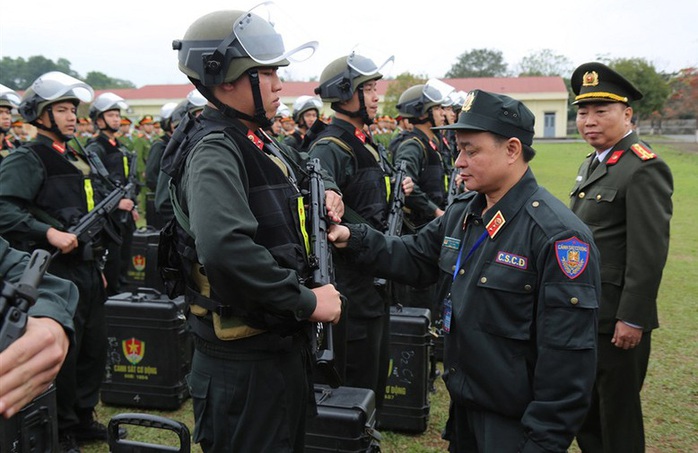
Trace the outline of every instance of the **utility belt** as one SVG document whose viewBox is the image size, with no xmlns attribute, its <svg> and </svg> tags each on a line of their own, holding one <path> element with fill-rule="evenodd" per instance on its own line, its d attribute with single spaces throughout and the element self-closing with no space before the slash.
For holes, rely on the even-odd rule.
<svg viewBox="0 0 698 453">
<path fill-rule="evenodd" d="M 203 317 L 197 316 L 190 313 L 188 317 L 189 325 L 193 334 L 195 348 L 202 353 L 217 358 L 239 360 L 256 360 L 272 358 L 280 354 L 287 353 L 299 347 L 310 348 L 310 341 L 308 332 L 301 330 L 290 336 L 282 336 L 273 332 L 264 331 L 259 334 L 231 341 L 225 341 L 218 338 L 213 331 L 211 316 Z"/>
<path fill-rule="evenodd" d="M 266 332 L 265 330 L 252 327 L 246 324 L 241 317 L 235 315 L 233 307 L 221 304 L 197 292 L 190 287 L 186 287 L 185 292 L 185 298 L 189 304 L 191 314 L 196 318 L 207 319 L 209 320 L 204 329 L 209 332 L 195 332 L 204 338 L 210 336 L 211 326 L 217 340 L 229 341 L 238 340 L 254 336 Z"/>
</svg>

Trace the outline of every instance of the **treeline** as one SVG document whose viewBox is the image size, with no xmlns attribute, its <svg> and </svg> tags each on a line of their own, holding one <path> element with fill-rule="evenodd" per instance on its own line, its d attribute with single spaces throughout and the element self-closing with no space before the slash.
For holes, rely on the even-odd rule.
<svg viewBox="0 0 698 453">
<path fill-rule="evenodd" d="M 633 105 L 634 110 L 641 119 L 649 120 L 698 118 L 698 67 L 685 68 L 676 73 L 664 73 L 657 70 L 654 64 L 642 58 L 611 58 L 599 56 L 595 59 L 604 63 L 622 74 L 644 93 L 644 98 Z M 569 78 L 576 65 L 566 56 L 557 54 L 550 49 L 535 51 L 525 57 L 513 68 L 508 67 L 502 51 L 484 48 L 469 50 L 458 56 L 448 72 L 442 77 L 451 78 L 561 76 L 565 82 L 571 99 L 573 99 Z M 114 78 L 97 71 L 88 72 L 84 77 L 71 69 L 69 60 L 60 58 L 55 62 L 42 56 L 32 56 L 26 59 L 3 57 L 0 63 L 0 83 L 16 90 L 24 90 L 40 75 L 50 71 L 60 71 L 84 81 L 97 90 L 102 89 L 135 88 L 131 81 Z M 395 105 L 400 93 L 410 86 L 428 80 L 426 75 L 404 73 L 397 76 L 386 94 L 386 105 Z M 575 109 L 569 108 L 570 119 L 574 117 Z"/>
</svg>

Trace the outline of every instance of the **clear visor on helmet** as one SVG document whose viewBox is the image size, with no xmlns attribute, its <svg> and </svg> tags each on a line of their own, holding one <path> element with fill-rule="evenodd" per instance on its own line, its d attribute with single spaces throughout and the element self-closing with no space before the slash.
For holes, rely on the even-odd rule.
<svg viewBox="0 0 698 453">
<path fill-rule="evenodd" d="M 277 109 L 276 114 L 275 116 L 280 117 L 287 118 L 291 116 L 291 112 L 289 108 L 283 103 L 281 103 Z"/>
<path fill-rule="evenodd" d="M 50 101 L 59 98 L 67 94 L 71 94 L 83 102 L 91 102 L 94 96 L 94 91 L 89 85 L 75 78 L 63 73 L 57 71 L 53 71 L 40 76 L 31 86 L 35 94 L 41 98 Z"/>
<path fill-rule="evenodd" d="M 3 99 L 7 101 L 16 108 L 21 103 L 21 99 L 19 95 L 13 90 L 5 86 L 0 84 L 0 99 Z"/>
<path fill-rule="evenodd" d="M 323 105 L 321 100 L 313 96 L 305 95 L 298 97 L 293 106 L 294 111 L 302 110 L 306 106 L 308 110 L 314 108 L 318 110 L 318 111 L 322 109 Z"/>
<path fill-rule="evenodd" d="M 456 107 L 460 108 L 462 107 L 464 103 L 468 93 L 462 90 L 460 90 L 450 96 L 453 97 L 453 106 Z"/>
<path fill-rule="evenodd" d="M 299 62 L 304 61 L 313 55 L 318 46 L 318 41 L 306 40 L 298 26 L 298 22 L 290 19 L 286 13 L 271 1 L 259 4 L 237 19 L 233 28 L 233 33 L 244 50 L 252 59 L 258 63 L 272 66 L 281 61 L 286 60 Z"/>
<path fill-rule="evenodd" d="M 365 76 L 371 76 L 379 73 L 385 76 L 394 62 L 394 55 L 389 55 L 377 49 L 363 45 L 356 45 L 347 58 L 347 65 L 354 71 Z"/>
<path fill-rule="evenodd" d="M 201 108 L 205 106 L 208 101 L 196 88 L 188 93 L 186 98 L 189 103 L 194 107 Z"/>
<path fill-rule="evenodd" d="M 103 93 L 96 98 L 93 104 L 94 109 L 99 112 L 105 112 L 109 110 L 128 110 L 129 107 L 125 100 L 119 96 L 113 93 Z"/>
<path fill-rule="evenodd" d="M 178 104 L 175 102 L 168 102 L 161 107 L 160 114 L 161 119 L 169 119 L 172 115 L 174 111 Z"/>
<path fill-rule="evenodd" d="M 441 103 L 454 91 L 453 87 L 437 79 L 429 79 L 425 85 L 422 91 L 423 95 L 432 102 Z"/>
</svg>

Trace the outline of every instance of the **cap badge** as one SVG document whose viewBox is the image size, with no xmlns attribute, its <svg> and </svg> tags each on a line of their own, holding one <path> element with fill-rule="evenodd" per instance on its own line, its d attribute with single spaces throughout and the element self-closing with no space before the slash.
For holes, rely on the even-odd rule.
<svg viewBox="0 0 698 453">
<path fill-rule="evenodd" d="M 474 101 L 475 97 L 475 93 L 470 91 L 467 95 L 463 105 L 462 110 L 466 112 L 470 110 Z"/>
<path fill-rule="evenodd" d="M 583 77 L 583 81 L 582 86 L 597 86 L 599 83 L 598 73 L 595 71 L 589 71 L 591 72 L 586 72 Z"/>
</svg>

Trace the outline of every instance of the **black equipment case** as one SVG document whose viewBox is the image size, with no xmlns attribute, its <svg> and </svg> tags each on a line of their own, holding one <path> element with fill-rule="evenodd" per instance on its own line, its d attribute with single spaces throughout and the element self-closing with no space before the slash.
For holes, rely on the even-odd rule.
<svg viewBox="0 0 698 453">
<path fill-rule="evenodd" d="M 56 389 L 53 383 L 48 389 L 25 406 L 16 414 L 9 419 L 0 417 L 0 453 L 22 453 L 26 452 L 51 453 L 58 451 L 58 431 L 57 420 Z"/>
<path fill-rule="evenodd" d="M 125 291 L 135 291 L 142 287 L 153 288 L 161 292 L 165 292 L 164 287 L 157 270 L 157 260 L 160 231 L 150 226 L 139 228 L 134 231 L 132 241 L 130 259 L 125 279 L 126 281 L 122 288 Z"/>
<path fill-rule="evenodd" d="M 335 388 L 320 384 L 315 384 L 315 397 L 317 404 L 318 416 L 307 419 L 306 426 L 305 447 L 307 453 L 332 452 L 380 452 L 380 435 L 375 429 L 375 394 L 372 390 L 342 386 Z"/>
<path fill-rule="evenodd" d="M 378 415 L 378 429 L 385 430 L 419 433 L 424 432 L 427 427 L 430 409 L 429 392 L 429 374 L 431 339 L 432 335 L 430 331 L 431 313 L 428 309 L 413 307 L 404 307 L 397 305 L 390 308 L 390 365 L 383 406 Z"/>
<path fill-rule="evenodd" d="M 107 301 L 105 307 L 107 325 L 108 351 L 106 374 L 101 390 L 102 403 L 123 406 L 169 410 L 178 409 L 183 401 L 189 396 L 185 378 L 190 370 L 194 343 L 185 318 L 185 304 L 183 296 L 173 300 L 152 289 L 142 288 L 136 293 L 127 292 L 110 297 Z"/>
<path fill-rule="evenodd" d="M 108 425 L 108 443 L 110 453 L 139 453 L 162 452 L 174 452 L 189 453 L 191 450 L 191 443 L 190 432 L 187 426 L 183 423 L 164 417 L 149 414 L 129 413 L 124 413 L 113 416 Z M 119 428 L 123 425 L 127 425 L 172 431 L 177 437 L 177 446 L 162 445 L 149 443 L 130 439 L 120 439 L 118 435 Z M 130 430 L 130 437 L 134 437 L 134 430 Z"/>
</svg>

